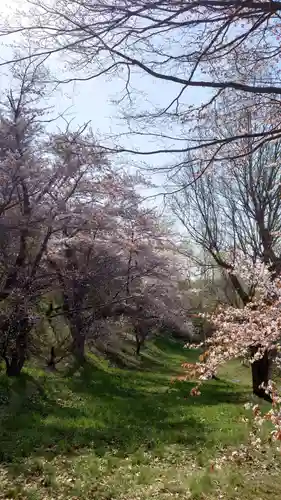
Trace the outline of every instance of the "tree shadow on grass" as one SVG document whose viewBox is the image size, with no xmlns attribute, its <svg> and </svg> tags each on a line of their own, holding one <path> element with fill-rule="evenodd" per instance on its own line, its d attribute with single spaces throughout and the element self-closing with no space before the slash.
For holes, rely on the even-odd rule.
<svg viewBox="0 0 281 500">
<path fill-rule="evenodd" d="M 111 373 L 88 363 L 71 377 L 64 378 L 58 375 L 49 375 L 42 378 L 42 383 L 25 373 L 19 380 L 7 379 L 4 375 L 0 380 L 1 393 L 0 406 L 0 461 L 17 463 L 27 457 L 42 456 L 50 458 L 59 455 L 77 454 L 89 448 L 98 456 L 102 456 L 113 451 L 122 456 L 127 456 L 140 448 L 150 450 L 177 443 L 183 444 L 192 451 L 206 446 L 209 429 L 196 416 L 191 410 L 191 406 L 213 405 L 225 403 L 241 402 L 231 392 L 231 388 L 222 384 L 207 385 L 201 398 L 183 398 L 189 394 L 192 384 L 186 383 L 178 384 L 163 391 L 163 379 L 155 377 L 143 380 L 140 375 L 118 371 Z"/>
</svg>

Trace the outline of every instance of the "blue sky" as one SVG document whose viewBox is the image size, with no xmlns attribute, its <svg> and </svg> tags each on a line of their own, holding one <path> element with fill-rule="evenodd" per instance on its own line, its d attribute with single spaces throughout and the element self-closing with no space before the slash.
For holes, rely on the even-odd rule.
<svg viewBox="0 0 281 500">
<path fill-rule="evenodd" d="M 65 116 L 72 121 L 73 127 L 89 122 L 93 130 L 101 141 L 109 134 L 123 133 L 127 130 L 126 126 L 120 118 L 120 108 L 111 103 L 111 98 L 119 98 L 124 87 L 124 83 L 121 79 L 115 78 L 110 81 L 105 75 L 86 82 L 79 82 L 62 85 L 54 95 L 50 102 L 59 113 L 67 111 Z M 139 103 L 140 110 L 144 105 L 153 109 L 149 103 L 166 106 L 176 95 L 180 89 L 177 85 L 154 79 L 146 74 L 134 79 L 134 83 L 143 93 L 139 98 Z M 155 155 L 147 157 L 126 155 L 120 156 L 120 162 L 125 161 L 129 165 L 143 166 L 144 161 L 155 168 L 174 162 L 174 155 Z M 121 144 L 131 149 L 153 150 L 163 146 L 163 142 L 152 140 L 148 138 L 125 137 L 121 139 Z M 188 89 L 184 96 L 186 104 L 200 103 L 206 95 L 206 91 L 202 89 Z M 57 58 L 48 62 L 51 72 L 56 73 L 63 62 L 61 53 Z M 8 86 L 7 68 L 5 67 L 0 70 L 0 90 Z M 19 0 L 10 0 L 2 11 L 11 13 L 17 4 Z M 162 174 L 153 175 L 153 181 L 160 186 L 164 183 L 166 177 Z M 11 53 L 10 48 L 1 49 L 1 59 L 8 59 Z M 172 135 L 178 133 L 176 124 L 168 131 L 165 124 L 162 131 Z M 55 129 L 58 125 L 64 126 L 61 119 L 51 125 Z M 157 191 L 163 191 L 160 187 Z M 144 103 L 146 98 L 148 102 Z"/>
</svg>

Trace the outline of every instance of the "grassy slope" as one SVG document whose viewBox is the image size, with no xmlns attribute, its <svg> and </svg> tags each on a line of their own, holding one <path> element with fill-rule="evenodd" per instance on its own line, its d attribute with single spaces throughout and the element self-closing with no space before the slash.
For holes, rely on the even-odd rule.
<svg viewBox="0 0 281 500">
<path fill-rule="evenodd" d="M 245 413 L 242 402 L 248 400 L 249 390 L 248 371 L 237 363 L 229 365 L 218 381 L 208 382 L 200 398 L 188 397 L 191 384 L 180 382 L 170 385 L 170 379 L 178 371 L 183 360 L 194 360 L 194 353 L 185 351 L 177 344 L 158 341 L 149 344 L 143 357 L 143 371 L 111 369 L 106 362 L 93 358 L 83 369 L 67 375 L 46 373 L 34 368 L 27 369 L 19 380 L 11 380 L 0 374 L 0 498 L 34 499 L 95 499 L 100 500 L 191 499 L 243 498 L 243 500 L 276 499 L 281 497 L 281 481 L 275 478 L 272 486 L 273 471 L 265 471 L 262 483 L 246 470 L 227 469 L 215 475 L 207 474 L 209 460 L 217 455 L 223 447 L 236 445 L 246 437 L 245 425 L 240 419 Z"/>
</svg>

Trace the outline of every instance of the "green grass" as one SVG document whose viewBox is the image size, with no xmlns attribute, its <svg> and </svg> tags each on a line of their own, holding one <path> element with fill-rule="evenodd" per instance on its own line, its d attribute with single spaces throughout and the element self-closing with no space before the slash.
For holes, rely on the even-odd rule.
<svg viewBox="0 0 281 500">
<path fill-rule="evenodd" d="M 160 339 L 147 345 L 140 362 L 141 370 L 110 368 L 108 363 L 93 356 L 83 368 L 62 373 L 50 374 L 33 367 L 27 368 L 18 380 L 9 379 L 0 373 L 0 498 L 29 499 L 54 499 L 140 500 L 151 499 L 163 500 L 169 498 L 186 499 L 217 498 L 218 488 L 228 494 L 229 484 L 235 484 L 226 498 L 236 498 L 232 493 L 238 492 L 245 500 L 259 498 L 257 491 L 257 481 L 252 481 L 247 490 L 241 493 L 243 471 L 227 470 L 221 477 L 208 474 L 209 463 L 223 448 L 236 446 L 246 438 L 247 430 L 241 418 L 246 414 L 242 404 L 249 399 L 249 372 L 238 363 L 232 363 L 220 375 L 220 380 L 207 382 L 200 398 L 193 398 L 188 395 L 193 383 L 182 382 L 170 383 L 171 377 L 180 372 L 180 364 L 185 360 L 194 361 L 198 353 L 185 350 L 177 343 Z M 253 496 L 246 496 L 253 488 Z M 262 499 L 270 498 L 263 493 Z"/>
</svg>

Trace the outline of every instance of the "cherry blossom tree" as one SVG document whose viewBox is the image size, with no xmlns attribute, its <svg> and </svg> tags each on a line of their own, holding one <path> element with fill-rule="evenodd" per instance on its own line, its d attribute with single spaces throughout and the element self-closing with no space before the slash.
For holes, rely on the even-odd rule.
<svg viewBox="0 0 281 500">
<path fill-rule="evenodd" d="M 13 72 L 16 89 L 9 90 L 2 105 L 0 121 L 0 168 L 1 174 L 0 203 L 1 209 L 0 214 L 1 234 L 0 253 L 1 287 L 0 295 L 1 305 L 1 354 L 5 360 L 8 374 L 15 375 L 19 373 L 24 363 L 27 347 L 27 337 L 34 324 L 34 302 L 51 282 L 42 263 L 43 257 L 54 229 L 53 222 L 55 217 L 49 202 L 49 192 L 56 180 L 56 172 L 51 170 L 42 153 L 37 150 L 37 143 L 42 131 L 40 123 L 43 110 L 38 107 L 38 101 L 47 94 L 42 81 L 47 75 L 43 67 L 36 67 L 30 61 L 26 64 L 15 66 Z"/>
<path fill-rule="evenodd" d="M 190 183 L 191 178 L 195 176 L 201 159 L 193 159 L 193 165 L 190 170 L 180 174 L 178 178 L 178 190 L 171 203 L 173 210 L 185 228 L 189 236 L 204 252 L 208 252 L 214 265 L 218 267 L 236 292 L 238 303 L 233 302 L 233 312 L 238 306 L 248 308 L 255 295 L 257 282 L 254 278 L 252 282 L 244 280 L 245 262 L 250 262 L 253 267 L 260 261 L 272 271 L 272 279 L 280 274 L 280 187 L 279 154 L 280 142 L 274 144 L 267 144 L 246 157 L 239 158 L 239 151 L 236 147 L 234 158 L 226 160 L 221 166 L 209 171 L 195 183 Z M 258 359 L 252 364 L 253 390 L 261 396 L 262 391 L 258 388 L 262 382 L 268 383 L 270 368 L 270 355 L 264 350 L 264 359 Z M 244 124 L 250 130 L 256 121 L 247 111 L 236 124 L 236 130 Z M 221 127 L 218 132 L 224 133 Z M 232 133 L 236 132 L 232 125 Z"/>
<path fill-rule="evenodd" d="M 1 286 L 0 296 L 1 304 L 1 354 L 5 361 L 8 375 L 19 375 L 27 355 L 29 335 L 37 320 L 38 302 L 56 285 L 57 275 L 49 264 L 49 253 L 53 251 L 59 239 L 67 237 L 67 230 L 73 237 L 87 221 L 87 208 L 95 195 L 102 174 L 104 179 L 104 188 L 109 192 L 112 181 L 104 154 L 100 152 L 90 133 L 82 138 L 84 128 L 72 133 L 68 130 L 64 133 L 49 135 L 42 128 L 44 110 L 39 106 L 45 91 L 46 74 L 42 67 L 29 62 L 14 68 L 14 77 L 18 84 L 15 89 L 9 91 L 2 111 L 0 127 L 1 155 L 1 248 L 0 252 Z M 99 198 L 108 196 L 107 192 L 99 191 Z"/>
<path fill-rule="evenodd" d="M 92 220 L 87 216 L 87 226 L 80 228 L 79 233 L 75 232 L 75 236 L 68 232 L 68 236 L 58 242 L 59 247 L 49 258 L 50 266 L 55 269 L 58 279 L 58 288 L 62 295 L 61 306 L 56 307 L 56 313 L 64 314 L 73 339 L 73 350 L 77 358 L 82 362 L 85 358 L 85 344 L 87 339 L 92 340 L 101 321 L 122 316 L 128 317 L 135 331 L 137 355 L 148 333 L 164 325 L 178 329 L 190 336 L 190 325 L 186 323 L 185 309 L 177 286 L 178 280 L 186 269 L 176 264 L 176 251 L 167 240 L 167 235 L 157 220 L 156 213 L 137 205 L 140 199 L 128 184 L 132 182 L 131 178 L 127 179 L 127 185 L 123 174 L 120 180 L 115 176 L 114 197 L 104 206 L 102 219 L 98 219 L 93 206 Z"/>
<path fill-rule="evenodd" d="M 84 358 L 86 339 L 94 335 L 98 321 L 125 315 L 131 318 L 135 326 L 146 321 L 159 325 L 164 321 L 176 324 L 184 329 L 184 313 L 177 287 L 177 281 L 186 269 L 177 263 L 174 235 L 167 229 L 156 211 L 144 206 L 139 188 L 149 184 L 140 174 L 130 175 L 124 167 L 116 167 L 97 143 L 92 131 L 87 126 L 73 131 L 69 125 L 55 133 L 49 133 L 44 124 L 47 115 L 41 103 L 47 95 L 47 72 L 41 64 L 37 65 L 31 60 L 14 66 L 14 89 L 8 92 L 0 117 L 0 219 L 1 229 L 0 252 L 1 285 L 0 289 L 1 311 L 0 319 L 1 335 L 1 354 L 6 363 L 8 375 L 19 375 L 26 358 L 34 330 L 44 312 L 40 305 L 48 299 L 52 304 L 49 320 L 55 315 L 63 316 L 72 338 L 72 351 L 81 362 Z M 50 358 L 55 358 L 53 345 Z"/>
<path fill-rule="evenodd" d="M 208 378 L 215 374 L 221 365 L 232 359 L 247 357 L 252 365 L 253 385 L 253 393 L 271 402 L 270 387 L 270 356 L 275 356 L 280 348 L 280 291 L 281 287 L 280 278 L 272 279 L 272 275 L 263 264 L 258 265 L 248 262 L 246 266 L 240 266 L 240 274 L 248 284 L 256 280 L 256 296 L 242 308 L 230 306 L 219 307 L 214 313 L 207 316 L 215 328 L 214 334 L 205 341 L 205 350 L 195 365 L 183 364 L 183 368 L 187 370 L 187 378 L 195 375 L 199 381 Z M 200 391 L 198 386 L 192 389 L 192 395 L 198 395 Z"/>
</svg>

